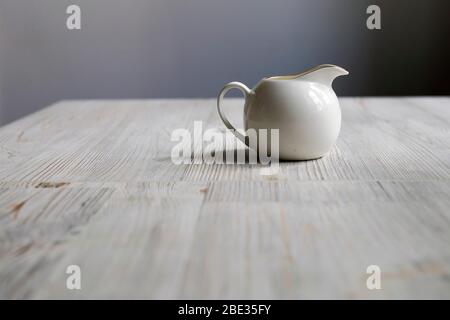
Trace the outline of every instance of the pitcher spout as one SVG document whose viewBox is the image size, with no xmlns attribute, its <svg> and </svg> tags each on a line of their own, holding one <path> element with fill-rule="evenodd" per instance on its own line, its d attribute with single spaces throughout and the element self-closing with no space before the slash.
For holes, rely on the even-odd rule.
<svg viewBox="0 0 450 320">
<path fill-rule="evenodd" d="M 331 86 L 334 79 L 339 76 L 347 75 L 350 73 L 341 67 L 335 65 L 329 64 L 322 64 L 304 71 L 300 73 L 287 75 L 283 76 L 279 76 L 271 77 L 272 79 L 287 80 L 297 80 L 295 79 L 301 80 L 315 82 L 323 84 L 329 86 Z"/>
<path fill-rule="evenodd" d="M 321 83 L 328 86 L 332 85 L 333 80 L 339 76 L 347 75 L 350 73 L 341 67 L 335 65 L 327 64 L 323 64 L 325 65 L 320 65 L 303 73 L 297 78 L 303 80 Z"/>
</svg>

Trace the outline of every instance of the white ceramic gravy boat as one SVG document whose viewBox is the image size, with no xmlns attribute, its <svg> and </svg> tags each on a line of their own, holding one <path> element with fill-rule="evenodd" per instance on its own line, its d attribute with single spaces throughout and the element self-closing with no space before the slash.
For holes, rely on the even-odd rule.
<svg viewBox="0 0 450 320">
<path fill-rule="evenodd" d="M 320 158 L 328 153 L 334 144 L 339 134 L 341 123 L 341 113 L 338 99 L 331 85 L 334 79 L 339 76 L 349 74 L 343 68 L 328 64 L 323 64 L 300 73 L 291 75 L 267 77 L 263 79 L 252 89 L 239 82 L 231 82 L 225 85 L 219 94 L 217 100 L 218 113 L 227 128 L 232 130 L 236 137 L 251 148 L 257 150 L 256 145 L 249 144 L 248 139 L 234 128 L 221 111 L 221 102 L 228 90 L 235 88 L 239 90 L 245 95 L 244 118 L 245 131 L 250 128 L 257 129 L 279 129 L 279 158 L 285 160 L 304 160 Z"/>
</svg>

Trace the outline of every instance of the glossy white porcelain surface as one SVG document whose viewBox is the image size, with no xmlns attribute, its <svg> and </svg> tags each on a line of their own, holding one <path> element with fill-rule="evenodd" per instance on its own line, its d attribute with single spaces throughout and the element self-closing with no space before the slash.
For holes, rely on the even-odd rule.
<svg viewBox="0 0 450 320">
<path fill-rule="evenodd" d="M 341 113 L 338 99 L 331 86 L 333 79 L 338 76 L 348 74 L 344 69 L 333 65 L 322 65 L 299 74 L 293 75 L 264 78 L 251 90 L 241 83 L 235 82 L 230 83 L 223 88 L 218 98 L 218 106 L 219 114 L 229 130 L 233 128 L 220 109 L 220 103 L 226 92 L 232 88 L 237 88 L 245 94 L 244 119 L 245 129 L 279 129 L 279 158 L 285 160 L 304 160 L 320 158 L 329 152 L 335 143 L 340 131 L 341 121 Z M 239 139 L 246 141 L 242 135 L 236 134 Z M 256 149 L 256 145 L 249 145 L 249 147 Z"/>
</svg>

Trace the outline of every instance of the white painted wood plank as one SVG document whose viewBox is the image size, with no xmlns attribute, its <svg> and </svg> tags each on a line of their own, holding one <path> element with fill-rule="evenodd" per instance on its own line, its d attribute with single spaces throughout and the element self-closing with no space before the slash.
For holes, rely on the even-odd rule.
<svg viewBox="0 0 450 320">
<path fill-rule="evenodd" d="M 170 161 L 171 133 L 176 128 L 192 128 L 195 120 L 203 120 L 205 127 L 225 131 L 216 114 L 214 100 L 67 101 L 59 103 L 0 129 L 0 298 L 210 298 L 450 298 L 450 97 L 430 98 L 342 98 L 343 123 L 341 135 L 336 146 L 327 157 L 313 161 L 281 163 L 281 172 L 275 176 L 262 176 L 258 165 L 175 165 Z M 67 290 L 65 269 L 70 263 L 82 266 L 82 291 Z M 382 291 L 367 290 L 365 268 L 371 264 L 378 264 L 382 270 Z M 241 99 L 228 101 L 230 118 L 239 119 L 241 112 Z"/>
</svg>

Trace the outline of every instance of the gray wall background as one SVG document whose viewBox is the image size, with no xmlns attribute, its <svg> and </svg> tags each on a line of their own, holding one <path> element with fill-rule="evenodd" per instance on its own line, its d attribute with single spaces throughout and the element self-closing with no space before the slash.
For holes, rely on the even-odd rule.
<svg viewBox="0 0 450 320">
<path fill-rule="evenodd" d="M 449 65 L 450 13 L 450 0 L 423 1 L 417 0 L 368 1 L 362 0 L 133 0 L 0 0 L 0 124 L 4 124 L 61 99 L 182 97 L 213 97 L 226 82 L 238 80 L 252 86 L 263 76 L 295 72 L 322 63 L 332 63 L 348 68 L 351 76 L 336 82 L 335 89 L 339 95 L 399 95 L 450 94 Z M 366 28 L 366 9 L 369 4 L 378 4 L 382 11 L 382 31 L 371 31 Z M 66 7 L 71 4 L 80 5 L 82 12 L 82 30 L 72 31 L 66 29 Z"/>
</svg>

